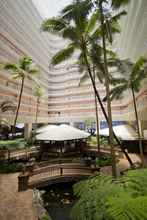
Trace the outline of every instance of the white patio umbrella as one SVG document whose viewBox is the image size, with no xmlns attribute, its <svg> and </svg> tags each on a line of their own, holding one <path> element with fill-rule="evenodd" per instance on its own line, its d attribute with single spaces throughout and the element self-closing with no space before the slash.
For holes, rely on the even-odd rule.
<svg viewBox="0 0 147 220">
<path fill-rule="evenodd" d="M 46 128 L 38 130 L 41 132 L 36 136 L 37 141 L 38 140 L 52 140 L 57 141 L 72 140 L 88 138 L 90 135 L 90 134 L 86 132 L 81 130 L 68 125 L 63 124 L 58 126 L 54 125 L 50 125 L 46 126 Z"/>
<path fill-rule="evenodd" d="M 135 128 L 134 130 L 131 126 L 127 125 L 120 125 L 116 126 L 113 126 L 113 129 L 117 137 L 121 138 L 123 140 L 132 140 L 137 139 L 137 134 L 135 130 Z M 109 136 L 109 129 L 107 128 L 103 129 L 100 129 L 99 134 L 105 136 Z M 95 133 L 96 135 L 96 132 Z"/>
<path fill-rule="evenodd" d="M 57 128 L 58 130 L 58 126 L 56 125 L 46 125 L 41 127 L 37 129 L 36 130 L 37 135 L 38 134 L 44 132 L 48 132 L 46 131 L 53 132 L 55 129 L 55 132 Z"/>
</svg>

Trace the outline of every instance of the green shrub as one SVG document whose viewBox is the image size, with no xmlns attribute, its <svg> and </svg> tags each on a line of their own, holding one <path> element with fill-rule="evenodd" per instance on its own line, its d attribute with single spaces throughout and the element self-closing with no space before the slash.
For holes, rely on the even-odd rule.
<svg viewBox="0 0 147 220">
<path fill-rule="evenodd" d="M 85 181 L 82 181 L 74 185 L 74 193 L 79 199 L 74 206 L 72 210 L 72 218 L 75 220 L 147 220 L 147 169 L 140 169 L 136 170 L 132 170 L 127 172 L 124 176 L 119 178 L 115 180 L 110 176 L 102 175 L 100 174 L 94 177 L 92 177 Z"/>
<path fill-rule="evenodd" d="M 47 216 L 45 216 L 40 220 L 52 220 L 50 216 L 46 215 Z"/>
<path fill-rule="evenodd" d="M 20 172 L 22 169 L 22 164 L 18 163 L 14 163 L 0 162 L 0 173 L 9 173 Z"/>
<path fill-rule="evenodd" d="M 96 161 L 96 165 L 101 167 L 106 166 L 108 166 L 112 164 L 112 158 L 110 157 L 99 157 L 101 158 L 96 158 L 95 163 Z"/>
<path fill-rule="evenodd" d="M 26 143 L 24 139 L 22 138 L 18 138 L 20 139 L 10 140 L 1 140 L 0 143 L 0 149 L 10 149 L 8 150 L 15 149 L 20 149 L 25 148 Z"/>
</svg>

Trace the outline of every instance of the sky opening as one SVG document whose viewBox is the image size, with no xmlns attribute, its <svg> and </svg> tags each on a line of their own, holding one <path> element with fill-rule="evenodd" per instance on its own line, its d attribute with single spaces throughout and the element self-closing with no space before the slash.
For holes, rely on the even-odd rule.
<svg viewBox="0 0 147 220">
<path fill-rule="evenodd" d="M 72 0 L 32 0 L 35 6 L 39 12 L 41 16 L 43 19 L 48 18 L 55 16 L 57 16 L 62 9 L 63 7 L 72 2 Z"/>
</svg>

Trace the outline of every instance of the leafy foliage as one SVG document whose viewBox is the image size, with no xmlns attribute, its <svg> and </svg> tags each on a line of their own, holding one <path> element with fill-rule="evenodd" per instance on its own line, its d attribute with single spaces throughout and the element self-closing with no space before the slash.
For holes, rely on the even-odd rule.
<svg viewBox="0 0 147 220">
<path fill-rule="evenodd" d="M 96 165 L 98 165 L 100 167 L 106 166 L 110 166 L 112 163 L 112 158 L 110 157 L 99 157 L 101 158 L 96 158 Z"/>
<path fill-rule="evenodd" d="M 4 64 L 4 69 L 9 70 L 12 72 L 12 78 L 14 79 L 25 78 L 25 77 L 29 79 L 33 79 L 33 75 L 34 76 L 39 73 L 39 72 L 38 68 L 34 67 L 34 64 L 32 58 L 27 56 L 25 56 L 19 59 L 19 63 L 8 63 Z"/>
<path fill-rule="evenodd" d="M 122 177 L 114 181 L 111 176 L 98 175 L 85 181 L 82 181 L 74 185 L 74 193 L 79 199 L 73 208 L 72 212 L 72 216 L 74 220 L 141 220 L 146 220 L 147 206 L 147 193 L 146 189 L 147 177 L 147 169 L 141 169 L 129 171 Z"/>
<path fill-rule="evenodd" d="M 28 56 L 23 56 L 25 57 L 20 58 L 18 63 L 5 63 L 3 66 L 4 69 L 8 70 L 12 73 L 12 77 L 14 80 L 19 79 L 21 80 L 21 84 L 17 107 L 14 122 L 12 132 L 13 135 L 14 133 L 16 124 L 20 108 L 22 96 L 23 92 L 24 84 L 26 78 L 30 80 L 36 84 L 36 81 L 34 77 L 39 73 L 39 69 L 35 67 L 33 62 L 32 58 Z"/>
<path fill-rule="evenodd" d="M 41 86 L 37 85 L 34 90 L 34 94 L 38 99 L 39 97 L 39 99 L 43 96 L 44 92 Z"/>
<path fill-rule="evenodd" d="M 22 138 L 18 139 L 12 140 L 1 140 L 0 143 L 0 149 L 11 149 L 9 150 L 14 149 L 20 149 L 25 148 L 26 143 L 24 139 Z"/>
<path fill-rule="evenodd" d="M 130 197 L 130 195 L 126 193 L 124 193 L 119 197 L 117 198 L 113 197 L 112 199 L 112 197 L 108 199 L 108 205 L 109 207 L 107 211 L 110 216 L 111 216 L 113 220 L 137 220 L 141 219 L 142 220 L 146 220 L 147 216 L 146 214 L 147 212 L 147 196 L 140 196 L 136 198 Z"/>
<path fill-rule="evenodd" d="M 9 173 L 20 172 L 22 169 L 22 164 L 16 163 L 12 163 L 0 162 L 0 173 Z"/>
<path fill-rule="evenodd" d="M 0 106 L 0 110 L 3 112 L 9 111 L 13 111 L 13 113 L 16 109 L 16 108 L 15 104 L 11 101 L 5 101 L 1 103 Z"/>
<path fill-rule="evenodd" d="M 120 78 L 112 77 L 111 75 L 110 82 L 114 87 L 111 89 L 110 94 L 112 100 L 114 99 L 118 99 L 122 98 L 123 93 L 127 90 L 132 89 L 132 87 L 135 92 L 138 92 L 141 86 L 142 81 L 146 78 L 147 78 L 147 58 L 143 56 L 141 56 L 136 62 L 135 64 L 131 63 L 126 60 L 127 61 L 121 61 L 123 62 L 118 65 L 120 72 L 124 75 Z M 106 101 L 107 96 L 102 100 Z M 120 60 L 119 62 L 121 62 Z"/>
</svg>

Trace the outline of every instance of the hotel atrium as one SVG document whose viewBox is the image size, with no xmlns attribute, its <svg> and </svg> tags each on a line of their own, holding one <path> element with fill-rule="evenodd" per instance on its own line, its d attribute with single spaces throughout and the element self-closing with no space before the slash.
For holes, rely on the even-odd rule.
<svg viewBox="0 0 147 220">
<path fill-rule="evenodd" d="M 147 220 L 147 0 L 0 0 L 0 220 Z"/>
<path fill-rule="evenodd" d="M 38 123 L 82 123 L 88 118 L 95 120 L 94 95 L 90 80 L 87 80 L 79 86 L 80 76 L 78 69 L 74 65 L 76 57 L 74 57 L 50 69 L 50 64 L 52 56 L 66 45 L 65 41 L 59 37 L 48 33 L 42 32 L 40 29 L 43 19 L 40 14 L 39 11 L 32 1 L 23 0 L 23 1 L 16 0 L 13 2 L 10 0 L 1 0 L 0 5 L 0 58 L 1 62 L 17 62 L 20 57 L 26 54 L 30 56 L 40 69 L 39 81 L 45 92 L 44 98 L 41 100 L 39 110 Z M 121 26 L 122 30 L 121 34 L 116 35 L 113 45 L 114 49 L 121 59 L 129 59 L 135 62 L 139 56 L 147 54 L 147 45 L 146 18 L 147 4 L 146 0 L 142 0 L 140 1 L 132 1 L 126 8 L 128 14 L 121 19 Z M 28 80 L 25 84 L 19 116 L 19 122 L 28 123 L 34 123 L 35 119 L 35 113 L 36 99 L 33 94 L 33 89 L 32 82 Z M 134 121 L 133 101 L 130 94 L 125 93 L 124 98 L 118 101 L 112 101 L 112 111 L 113 121 Z M 20 81 L 12 80 L 9 72 L 5 70 L 0 70 L 0 87 L 1 103 L 5 100 L 13 100 L 16 104 L 18 96 L 19 82 Z M 139 117 L 142 125 L 146 128 L 147 92 L 145 82 L 137 95 L 137 104 L 139 112 Z M 105 95 L 105 90 L 103 85 L 97 82 L 96 85 L 103 98 Z M 99 106 L 98 107 L 100 121 L 105 120 Z M 6 116 L 12 123 L 13 117 L 12 113 L 6 113 Z M 112 70 L 117 72 L 117 67 Z"/>
</svg>

